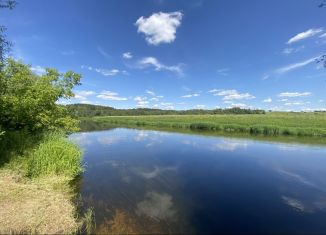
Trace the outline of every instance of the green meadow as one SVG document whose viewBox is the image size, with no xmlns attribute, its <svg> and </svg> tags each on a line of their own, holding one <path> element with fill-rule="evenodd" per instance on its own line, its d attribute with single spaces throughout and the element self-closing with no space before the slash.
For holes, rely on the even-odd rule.
<svg viewBox="0 0 326 235">
<path fill-rule="evenodd" d="M 202 130 L 218 132 L 237 133 L 247 133 L 259 135 L 282 136 L 297 136 L 326 137 L 326 113 L 324 112 L 299 113 L 291 112 L 269 112 L 265 114 L 250 114 L 240 115 L 236 114 L 208 115 L 159 115 L 137 116 L 109 116 L 99 117 L 81 118 L 83 124 L 92 125 L 92 123 L 99 125 L 111 124 L 156 127 L 161 127 L 179 129 L 185 129 Z"/>
</svg>

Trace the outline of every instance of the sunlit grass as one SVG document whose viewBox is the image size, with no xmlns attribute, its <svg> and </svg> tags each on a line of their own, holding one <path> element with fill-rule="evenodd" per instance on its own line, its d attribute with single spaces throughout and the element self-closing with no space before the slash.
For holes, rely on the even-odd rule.
<svg viewBox="0 0 326 235">
<path fill-rule="evenodd" d="M 31 154 L 30 158 L 28 162 L 28 176 L 35 177 L 45 175 L 62 175 L 67 176 L 73 178 L 82 172 L 82 168 L 80 163 L 82 154 L 80 149 L 73 143 L 67 140 L 66 138 L 59 134 L 48 134 L 36 149 Z"/>
<path fill-rule="evenodd" d="M 81 164 L 82 153 L 78 146 L 68 140 L 64 134 L 58 133 L 48 133 L 36 135 L 32 135 L 24 132 L 6 132 L 5 136 L 0 142 L 0 149 L 3 151 L 1 155 L 0 182 L 0 208 L 8 208 L 0 213 L 0 218 L 6 218 L 6 220 L 0 220 L 0 233 L 70 233 L 77 233 L 82 227 L 86 227 L 88 231 L 91 229 L 91 213 L 85 214 L 85 218 L 78 218 L 77 211 L 72 199 L 76 196 L 70 184 L 73 179 L 83 171 Z"/>
<path fill-rule="evenodd" d="M 147 126 L 173 128 L 178 128 L 198 130 L 245 133 L 277 136 L 278 135 L 301 136 L 313 136 L 326 137 L 326 113 L 297 113 L 274 112 L 263 115 L 259 114 L 241 115 L 167 115 L 143 116 L 112 116 L 85 118 L 81 120 L 94 122 L 98 124 L 103 125 L 107 123 L 124 125 Z"/>
</svg>

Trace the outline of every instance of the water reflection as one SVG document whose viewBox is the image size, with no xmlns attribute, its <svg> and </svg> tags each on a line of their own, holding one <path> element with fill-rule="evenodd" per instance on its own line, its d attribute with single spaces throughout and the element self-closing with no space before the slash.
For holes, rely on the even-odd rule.
<svg viewBox="0 0 326 235">
<path fill-rule="evenodd" d="M 175 171 L 178 169 L 175 167 L 164 167 L 154 166 L 154 169 L 150 171 L 145 170 L 138 168 L 139 169 L 135 169 L 136 174 L 137 174 L 145 178 L 146 179 L 151 179 L 156 177 L 160 174 L 166 171 Z"/>
<path fill-rule="evenodd" d="M 234 151 L 240 149 L 245 149 L 250 145 L 250 141 L 247 141 L 239 139 L 233 139 L 227 138 L 221 139 L 215 138 L 215 139 L 214 143 L 213 141 L 200 142 L 188 140 L 182 140 L 181 143 L 185 145 L 189 145 L 193 147 L 200 148 L 205 150 L 218 151 L 222 150 L 225 151 Z"/>
<path fill-rule="evenodd" d="M 212 148 L 214 150 L 234 151 L 240 149 L 244 149 L 248 147 L 249 143 L 245 141 L 241 140 L 236 141 L 232 140 L 227 140 L 229 141 L 223 140 L 213 145 Z"/>
<path fill-rule="evenodd" d="M 100 138 L 99 136 L 97 140 L 100 144 L 105 145 L 112 145 L 117 143 L 122 140 L 122 137 L 118 136 L 100 136 Z"/>
<path fill-rule="evenodd" d="M 173 208 L 172 197 L 171 195 L 165 193 L 149 192 L 146 195 L 144 200 L 138 203 L 137 202 L 137 206 L 136 213 L 139 215 L 143 215 L 143 214 L 151 218 L 159 221 L 162 220 L 167 219 L 174 220 L 176 212 Z"/>
<path fill-rule="evenodd" d="M 241 139 L 208 137 L 151 131 L 118 128 L 106 131 L 73 134 L 70 138 L 85 149 L 84 161 L 86 165 L 86 170 L 81 179 L 79 188 L 86 208 L 94 207 L 97 225 L 96 233 L 229 233 L 326 233 L 326 147 L 320 147 L 270 143 Z"/>
</svg>

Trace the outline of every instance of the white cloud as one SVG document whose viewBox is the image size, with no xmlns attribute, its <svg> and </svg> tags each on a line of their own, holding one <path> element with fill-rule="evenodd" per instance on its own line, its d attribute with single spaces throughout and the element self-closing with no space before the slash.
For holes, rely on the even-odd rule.
<svg viewBox="0 0 326 235">
<path fill-rule="evenodd" d="M 323 33 L 323 34 L 318 37 L 322 38 L 326 38 L 326 33 Z"/>
<path fill-rule="evenodd" d="M 310 104 L 310 102 L 296 101 L 292 102 L 288 102 L 283 105 L 288 106 L 297 106 L 301 105 Z"/>
<path fill-rule="evenodd" d="M 88 100 L 81 100 L 80 103 L 85 104 L 93 104 L 93 102 Z"/>
<path fill-rule="evenodd" d="M 190 94 L 182 96 L 180 97 L 182 98 L 186 98 L 197 97 L 200 95 L 197 93 L 193 93 L 195 94 Z"/>
<path fill-rule="evenodd" d="M 265 99 L 261 102 L 267 103 L 271 103 L 272 101 L 272 99 L 270 98 L 266 98 L 268 99 Z"/>
<path fill-rule="evenodd" d="M 133 54 L 132 56 L 131 52 L 126 52 L 122 54 L 122 57 L 125 59 L 129 59 L 133 58 Z"/>
<path fill-rule="evenodd" d="M 97 49 L 99 53 L 103 56 L 107 58 L 111 57 L 110 56 L 102 47 L 98 46 Z"/>
<path fill-rule="evenodd" d="M 173 103 L 165 102 L 163 102 L 159 104 L 155 104 L 151 107 L 154 108 L 162 109 L 169 110 L 175 109 L 173 105 Z"/>
<path fill-rule="evenodd" d="M 231 70 L 228 68 L 221 68 L 223 69 L 218 69 L 217 71 L 220 75 L 224 76 L 228 76 L 229 74 L 227 73 Z"/>
<path fill-rule="evenodd" d="M 81 67 L 82 69 L 86 69 L 90 71 L 94 71 L 103 75 L 104 76 L 114 76 L 120 73 L 125 74 L 126 74 L 126 71 L 121 71 L 117 69 L 111 69 L 95 68 L 91 67 L 93 66 L 88 66 L 82 65 Z"/>
<path fill-rule="evenodd" d="M 103 75 L 104 76 L 114 76 L 118 74 L 119 72 L 119 70 L 117 69 L 103 69 L 97 68 L 93 70 L 95 70 L 95 71 Z"/>
<path fill-rule="evenodd" d="M 97 99 L 98 98 L 106 100 L 119 101 L 124 101 L 128 99 L 126 97 L 122 97 L 118 96 L 118 93 L 109 91 L 105 91 L 105 90 L 101 92 L 100 95 L 97 95 Z"/>
<path fill-rule="evenodd" d="M 149 102 L 147 101 L 138 101 L 136 105 L 136 107 L 143 108 L 148 107 Z"/>
<path fill-rule="evenodd" d="M 277 101 L 284 102 L 288 101 L 288 99 L 287 98 L 283 98 L 285 99 L 281 99 Z"/>
<path fill-rule="evenodd" d="M 121 73 L 125 75 L 129 75 L 129 72 L 125 70 L 122 70 Z"/>
<path fill-rule="evenodd" d="M 312 94 L 311 92 L 301 92 L 303 93 L 297 92 L 285 92 L 278 94 L 278 97 L 297 97 L 308 96 Z"/>
<path fill-rule="evenodd" d="M 194 109 L 205 109 L 206 107 L 206 105 L 196 105 L 195 104 Z"/>
<path fill-rule="evenodd" d="M 290 54 L 298 52 L 305 48 L 303 45 L 302 46 L 294 48 L 287 48 L 283 49 L 282 53 L 285 54 Z"/>
<path fill-rule="evenodd" d="M 232 100 L 240 100 L 245 99 L 245 100 L 257 98 L 249 93 L 240 93 L 236 90 L 232 89 L 233 90 L 214 89 L 209 91 L 211 94 L 212 92 L 214 96 L 223 96 L 223 100 L 229 101 Z"/>
<path fill-rule="evenodd" d="M 84 91 L 77 91 L 74 93 L 84 96 L 89 96 L 95 94 L 95 92 L 93 91 L 86 91 L 82 90 Z"/>
<path fill-rule="evenodd" d="M 229 108 L 232 107 L 242 108 L 246 108 L 249 106 L 247 104 L 241 103 L 231 103 Z"/>
<path fill-rule="evenodd" d="M 157 96 L 155 92 L 150 90 L 146 90 L 145 93 L 153 97 L 148 100 L 153 101 L 158 101 L 162 98 L 164 97 L 160 95 L 158 95 Z M 147 100 L 147 97 L 143 97 L 146 98 Z M 140 96 L 139 98 L 141 98 Z"/>
<path fill-rule="evenodd" d="M 149 100 L 151 101 L 157 101 L 155 102 L 159 101 L 159 99 L 155 97 L 154 97 Z"/>
<path fill-rule="evenodd" d="M 134 101 L 138 102 L 141 101 L 147 100 L 147 97 L 143 97 L 137 96 L 134 98 Z"/>
<path fill-rule="evenodd" d="M 322 32 L 324 30 L 320 28 L 316 28 L 318 29 L 310 29 L 304 32 L 302 32 L 296 35 L 288 40 L 287 44 L 291 44 L 295 42 L 297 42 L 304 39 L 315 36 L 317 34 Z"/>
<path fill-rule="evenodd" d="M 213 90 L 209 90 L 208 93 L 215 93 L 221 90 L 217 89 L 211 89 Z"/>
<path fill-rule="evenodd" d="M 262 78 L 262 80 L 266 80 L 271 76 L 266 74 L 265 74 Z"/>
<path fill-rule="evenodd" d="M 76 91 L 75 94 L 74 98 L 76 99 L 83 100 L 84 102 L 86 101 L 88 96 L 94 95 L 96 93 L 93 91 Z"/>
<path fill-rule="evenodd" d="M 145 91 L 145 92 L 150 95 L 153 96 L 155 96 L 155 92 L 148 90 Z"/>
<path fill-rule="evenodd" d="M 176 29 L 180 26 L 183 14 L 177 10 L 176 12 L 172 12 L 168 13 L 161 12 L 152 14 L 149 18 L 145 18 L 142 16 L 137 20 L 135 24 L 138 28 L 138 33 L 144 33 L 146 41 L 150 44 L 154 45 L 158 45 L 161 43 L 170 43 L 174 41 L 176 37 Z"/>
<path fill-rule="evenodd" d="M 46 71 L 46 69 L 38 65 L 34 67 L 31 67 L 31 71 L 37 74 L 37 75 L 41 75 L 45 73 Z"/>
<path fill-rule="evenodd" d="M 169 110 L 174 109 L 173 103 L 169 102 L 161 102 L 160 104 L 162 109 L 171 109 Z"/>
<path fill-rule="evenodd" d="M 134 101 L 136 101 L 137 105 L 136 103 L 136 107 L 142 108 L 147 107 L 148 107 L 149 102 L 147 97 L 136 96 L 135 98 L 134 96 Z"/>
<path fill-rule="evenodd" d="M 156 71 L 166 70 L 172 72 L 173 72 L 179 75 L 183 75 L 183 73 L 182 69 L 180 65 L 168 66 L 165 65 L 161 63 L 154 57 L 145 57 L 138 61 L 140 68 L 149 67 L 147 66 L 152 66 L 154 67 Z"/>
<path fill-rule="evenodd" d="M 314 57 L 309 59 L 308 59 L 304 61 L 288 65 L 283 67 L 276 70 L 275 71 L 276 73 L 281 74 L 297 69 L 305 66 L 315 61 L 319 57 Z"/>
</svg>

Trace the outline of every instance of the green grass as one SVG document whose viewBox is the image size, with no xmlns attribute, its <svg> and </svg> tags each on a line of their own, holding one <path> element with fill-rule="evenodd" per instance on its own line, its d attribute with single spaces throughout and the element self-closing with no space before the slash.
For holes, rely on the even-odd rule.
<svg viewBox="0 0 326 235">
<path fill-rule="evenodd" d="M 81 158 L 82 154 L 78 146 L 69 141 L 63 136 L 59 134 L 53 133 L 46 136 L 39 145 L 32 153 L 28 161 L 28 176 L 35 177 L 46 175 L 62 175 L 73 178 L 80 174 L 83 170 L 81 166 Z"/>
<path fill-rule="evenodd" d="M 0 215 L 5 217 L 6 221 L 0 219 L 0 233 L 77 233 L 79 229 L 86 227 L 86 233 L 90 230 L 92 214 L 89 212 L 85 214 L 85 218 L 78 218 L 76 206 L 73 201 L 76 195 L 71 184 L 72 180 L 84 170 L 81 164 L 82 153 L 78 146 L 68 140 L 64 134 L 60 133 L 45 133 L 33 134 L 23 131 L 17 132 L 6 132 L 0 141 L 0 187 L 4 189 L 3 195 L 0 192 L 0 207 L 5 206 L 10 209 L 5 211 Z"/>
<path fill-rule="evenodd" d="M 15 132 L 9 133 L 4 137 L 4 141 L 0 143 L 0 150 L 3 150 L 0 163 L 1 162 L 4 168 L 15 170 L 32 179 L 39 177 L 53 176 L 54 175 L 67 177 L 72 179 L 78 175 L 83 171 L 81 164 L 82 153 L 79 147 L 75 144 L 71 142 L 61 133 L 49 133 L 36 135 L 32 135 L 28 133 L 20 132 Z"/>
<path fill-rule="evenodd" d="M 275 112 L 264 114 L 236 115 L 167 115 L 145 116 L 110 116 L 102 117 L 82 118 L 82 129 L 92 128 L 92 125 L 104 126 L 107 124 L 124 125 L 161 127 L 167 128 L 200 130 L 222 132 L 246 133 L 264 135 L 277 136 L 281 135 L 288 136 L 309 136 L 326 137 L 326 113 L 297 113 Z"/>
</svg>

